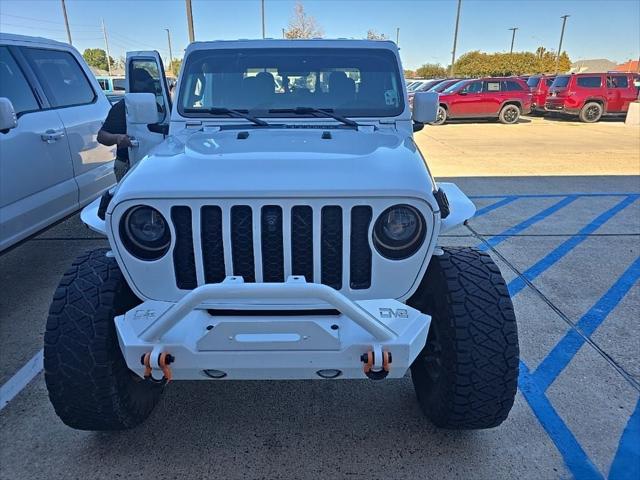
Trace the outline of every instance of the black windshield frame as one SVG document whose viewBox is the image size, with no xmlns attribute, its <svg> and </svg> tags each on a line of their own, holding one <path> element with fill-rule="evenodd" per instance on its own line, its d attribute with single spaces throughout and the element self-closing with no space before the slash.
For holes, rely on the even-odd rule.
<svg viewBox="0 0 640 480">
<path fill-rule="evenodd" d="M 344 117 L 375 118 L 382 117 L 386 118 L 402 116 L 406 109 L 402 78 L 396 53 L 392 49 L 380 48 L 359 48 L 313 47 L 307 48 L 271 47 L 265 48 L 202 49 L 190 53 L 185 60 L 177 101 L 178 113 L 182 116 L 188 118 L 217 117 L 206 113 L 206 108 L 218 108 L 218 105 L 203 104 L 203 112 L 195 113 L 189 112 L 191 99 L 193 94 L 189 89 L 188 83 L 198 76 L 200 69 L 210 68 L 202 76 L 208 73 L 215 75 L 242 75 L 249 58 L 253 60 L 264 58 L 264 66 L 257 66 L 250 64 L 252 69 L 261 68 L 274 70 L 268 65 L 271 60 L 288 54 L 292 65 L 300 58 L 310 66 L 305 70 L 309 76 L 315 72 L 354 68 L 362 64 L 360 82 L 357 87 L 356 100 L 349 106 L 327 104 L 323 105 L 311 105 L 315 108 L 327 108 Z M 237 106 L 236 110 L 247 110 L 252 116 L 272 118 L 282 118 L 288 115 L 268 112 L 288 107 L 274 102 L 265 108 Z M 365 97 L 357 98 L 367 73 L 376 85 L 376 103 L 366 101 Z M 391 90 L 394 99 L 390 104 L 386 99 L 386 93 Z M 227 105 L 219 105 L 224 108 L 232 108 Z M 381 91 L 385 94 L 380 102 Z M 318 116 L 310 113 L 309 118 Z M 221 62 L 211 62 L 219 58 Z"/>
</svg>

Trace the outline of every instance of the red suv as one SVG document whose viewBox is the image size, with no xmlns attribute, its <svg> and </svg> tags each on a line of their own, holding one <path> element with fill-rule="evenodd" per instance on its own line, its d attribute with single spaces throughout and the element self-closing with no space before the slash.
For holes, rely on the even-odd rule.
<svg viewBox="0 0 640 480">
<path fill-rule="evenodd" d="M 516 123 L 522 113 L 529 113 L 531 106 L 531 100 L 532 96 L 526 83 L 519 78 L 509 77 L 507 78 L 486 78 L 461 81 L 450 86 L 440 94 L 438 114 L 435 125 L 441 125 L 449 119 L 470 118 L 498 118 L 502 123 L 511 124 Z"/>
<path fill-rule="evenodd" d="M 531 108 L 533 113 L 542 113 L 546 110 L 544 108 L 549 89 L 556 76 L 535 75 L 527 78 L 526 82 L 530 89 L 532 94 L 532 104 Z"/>
<path fill-rule="evenodd" d="M 592 74 L 588 73 L 557 76 L 550 88 L 545 104 L 545 109 L 549 111 L 560 111 L 579 116 L 580 121 L 590 123 L 597 122 L 605 114 L 619 114 L 627 112 L 630 103 L 638 99 L 638 90 L 633 83 L 638 74 L 609 72 Z"/>
</svg>

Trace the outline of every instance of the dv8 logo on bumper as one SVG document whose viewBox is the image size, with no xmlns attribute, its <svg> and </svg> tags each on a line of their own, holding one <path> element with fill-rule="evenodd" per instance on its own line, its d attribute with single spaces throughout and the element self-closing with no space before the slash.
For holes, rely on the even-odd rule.
<svg viewBox="0 0 640 480">
<path fill-rule="evenodd" d="M 398 309 L 388 308 L 379 308 L 379 314 L 382 319 L 401 318 L 409 318 L 407 309 L 399 308 Z"/>
</svg>

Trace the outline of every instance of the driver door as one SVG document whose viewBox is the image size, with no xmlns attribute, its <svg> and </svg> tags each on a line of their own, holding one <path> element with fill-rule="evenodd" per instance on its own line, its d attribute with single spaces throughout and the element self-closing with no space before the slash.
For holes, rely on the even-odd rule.
<svg viewBox="0 0 640 480">
<path fill-rule="evenodd" d="M 151 93 L 155 94 L 158 113 L 157 124 L 138 124 L 131 122 L 127 114 L 127 133 L 132 139 L 132 145 L 129 149 L 129 156 L 131 167 L 148 154 L 151 149 L 163 141 L 167 134 L 170 120 L 171 102 L 162 60 L 157 51 L 138 51 L 134 52 L 127 52 L 126 61 L 126 93 Z"/>
</svg>

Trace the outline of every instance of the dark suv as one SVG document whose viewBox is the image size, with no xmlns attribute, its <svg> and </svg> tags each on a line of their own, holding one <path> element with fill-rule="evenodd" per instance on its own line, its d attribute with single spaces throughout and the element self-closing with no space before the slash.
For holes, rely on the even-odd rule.
<svg viewBox="0 0 640 480">
<path fill-rule="evenodd" d="M 452 85 L 446 89 L 440 94 L 438 116 L 435 125 L 441 125 L 449 119 L 470 118 L 498 118 L 502 123 L 509 124 L 517 123 L 519 116 L 530 112 L 532 95 L 526 83 L 520 79 L 515 77 L 499 78 L 494 77 L 470 80 L 463 80 Z"/>
<path fill-rule="evenodd" d="M 589 123 L 597 122 L 604 114 L 621 114 L 627 112 L 630 104 L 638 98 L 638 90 L 633 83 L 638 74 L 617 72 L 562 75 L 556 77 L 549 90 L 549 94 L 545 103 L 545 109 L 549 111 L 559 111 L 578 116 L 581 121 Z"/>
</svg>

